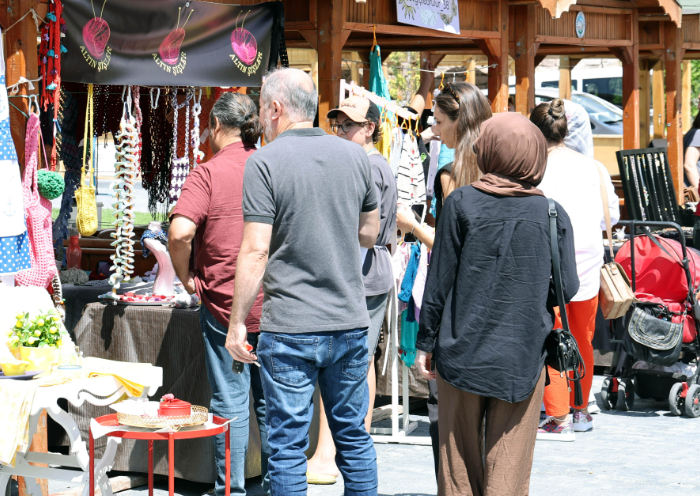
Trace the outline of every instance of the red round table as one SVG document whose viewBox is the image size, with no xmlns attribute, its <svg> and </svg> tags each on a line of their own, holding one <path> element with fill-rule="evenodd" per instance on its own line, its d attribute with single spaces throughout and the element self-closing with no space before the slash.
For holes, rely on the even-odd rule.
<svg viewBox="0 0 700 496">
<path fill-rule="evenodd" d="M 169 469 L 168 473 L 169 485 L 169 496 L 174 496 L 174 441 L 178 440 L 208 437 L 228 432 L 229 428 L 228 420 L 217 416 L 213 416 L 213 422 L 217 426 L 212 428 L 206 428 L 202 426 L 191 428 L 185 431 L 166 433 L 168 432 L 146 432 L 116 431 L 105 434 L 107 436 L 125 439 L 148 440 L 148 474 L 149 496 L 153 496 L 153 441 L 168 441 L 168 455 Z M 89 481 L 90 485 L 89 496 L 94 496 L 95 486 L 94 475 L 94 439 L 90 428 L 89 439 Z M 225 457 L 226 461 L 225 484 L 225 495 L 230 496 L 230 436 L 225 435 Z M 95 419 L 100 425 L 108 427 L 120 426 L 116 414 L 110 414 Z"/>
</svg>

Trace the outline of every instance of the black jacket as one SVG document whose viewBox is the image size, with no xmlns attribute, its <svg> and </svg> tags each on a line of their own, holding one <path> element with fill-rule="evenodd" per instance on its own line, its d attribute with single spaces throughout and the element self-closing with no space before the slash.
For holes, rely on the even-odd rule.
<svg viewBox="0 0 700 496">
<path fill-rule="evenodd" d="M 514 402 L 522 401 L 531 394 L 542 371 L 545 358 L 544 342 L 553 326 L 553 309 L 548 303 L 552 267 L 549 236 L 548 202 L 543 196 L 505 197 L 485 193 L 470 186 L 456 189 L 446 200 L 441 214 L 430 264 L 420 318 L 420 329 L 416 345 L 419 350 L 435 353 L 438 372 L 444 380 L 455 387 L 474 394 Z M 564 295 L 567 303 L 577 293 L 579 285 L 576 268 L 573 230 L 568 215 L 557 203 L 557 224 Z"/>
</svg>

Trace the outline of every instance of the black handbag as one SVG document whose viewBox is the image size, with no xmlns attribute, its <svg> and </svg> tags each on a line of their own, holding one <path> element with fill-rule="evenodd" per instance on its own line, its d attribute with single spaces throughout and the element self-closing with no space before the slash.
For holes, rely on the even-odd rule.
<svg viewBox="0 0 700 496">
<path fill-rule="evenodd" d="M 628 319 L 627 330 L 623 342 L 623 350 L 636 359 L 651 363 L 655 365 L 670 366 L 674 364 L 679 360 L 682 347 L 683 323 L 672 323 L 673 313 L 663 305 L 651 302 L 636 302 L 632 308 Z"/>
<path fill-rule="evenodd" d="M 584 378 L 586 373 L 585 366 L 576 341 L 569 328 L 561 279 L 561 272 L 560 257 L 557 233 L 557 212 L 554 200 L 548 198 L 550 225 L 550 238 L 552 261 L 552 270 L 554 285 L 563 329 L 553 329 L 545 340 L 545 348 L 547 353 L 546 364 L 559 372 L 562 377 L 566 377 L 568 382 L 574 382 L 575 400 L 576 405 L 584 404 L 580 381 Z M 568 372 L 573 372 L 573 378 L 569 378 Z"/>
</svg>

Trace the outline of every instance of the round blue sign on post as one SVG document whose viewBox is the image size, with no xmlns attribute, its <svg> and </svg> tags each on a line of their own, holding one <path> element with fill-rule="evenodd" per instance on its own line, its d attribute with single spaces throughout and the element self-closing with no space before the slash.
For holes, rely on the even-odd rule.
<svg viewBox="0 0 700 496">
<path fill-rule="evenodd" d="M 579 12 L 576 16 L 575 23 L 575 28 L 576 34 L 578 38 L 582 38 L 585 34 L 586 28 L 586 21 L 585 16 L 583 12 Z"/>
</svg>

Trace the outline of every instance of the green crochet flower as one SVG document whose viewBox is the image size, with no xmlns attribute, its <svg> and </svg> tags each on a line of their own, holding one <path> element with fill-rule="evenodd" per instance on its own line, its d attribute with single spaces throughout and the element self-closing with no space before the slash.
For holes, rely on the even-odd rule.
<svg viewBox="0 0 700 496">
<path fill-rule="evenodd" d="M 46 199 L 51 200 L 57 198 L 63 194 L 65 187 L 65 182 L 63 177 L 57 172 L 43 169 L 38 171 L 38 176 L 37 180 L 39 193 Z"/>
</svg>

